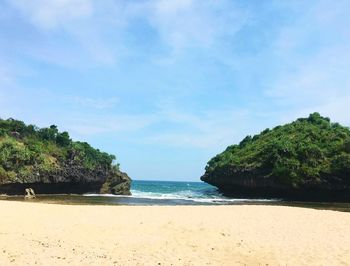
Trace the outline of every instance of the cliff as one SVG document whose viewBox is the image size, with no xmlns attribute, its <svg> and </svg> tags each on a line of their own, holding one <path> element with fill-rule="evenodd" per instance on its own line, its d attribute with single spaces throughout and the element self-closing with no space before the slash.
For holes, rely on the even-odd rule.
<svg viewBox="0 0 350 266">
<path fill-rule="evenodd" d="M 0 119 L 0 193 L 9 195 L 14 194 L 23 194 L 25 188 L 32 187 L 37 194 L 84 193 L 88 192 L 99 193 L 105 193 L 129 195 L 131 180 L 126 174 L 121 172 L 118 165 L 113 164 L 115 156 L 100 151 L 91 147 L 88 143 L 71 141 L 68 132 L 59 132 L 54 124 L 48 128 L 39 128 L 32 125 L 26 125 L 21 121 L 12 119 L 4 120 Z"/>
<path fill-rule="evenodd" d="M 207 164 L 205 173 L 200 179 L 219 188 L 224 194 L 237 197 L 266 198 L 281 198 L 295 200 L 316 200 L 339 201 L 350 201 L 350 130 L 337 123 L 331 123 L 329 119 L 321 116 L 317 113 L 313 113 L 307 118 L 301 118 L 289 124 L 278 126 L 271 130 L 267 129 L 255 136 L 247 136 L 237 145 L 230 146 L 223 152 L 211 159 Z"/>
</svg>

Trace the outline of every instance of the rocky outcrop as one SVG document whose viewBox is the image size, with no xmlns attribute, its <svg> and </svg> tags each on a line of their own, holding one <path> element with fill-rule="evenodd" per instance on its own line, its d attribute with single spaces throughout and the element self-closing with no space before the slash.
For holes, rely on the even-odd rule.
<svg viewBox="0 0 350 266">
<path fill-rule="evenodd" d="M 270 129 L 266 129 L 259 134 L 245 137 L 239 144 L 230 145 L 221 153 L 215 156 L 208 162 L 201 180 L 215 186 L 225 194 L 235 197 L 256 198 L 279 198 L 291 200 L 325 201 L 339 201 L 350 202 L 350 129 L 337 123 L 332 123 L 329 118 L 323 117 L 318 113 L 311 113 L 308 118 L 300 118 L 293 122 Z"/>
<path fill-rule="evenodd" d="M 333 183 L 326 182 L 322 184 L 310 184 L 299 187 L 294 187 L 281 183 L 278 178 L 266 175 L 265 171 L 261 169 L 251 169 L 247 168 L 238 170 L 236 167 L 224 166 L 210 173 L 206 172 L 200 179 L 207 183 L 217 187 L 220 192 L 227 196 L 237 198 L 257 198 L 270 199 L 272 198 L 288 200 L 315 201 L 329 201 L 350 202 L 350 186 L 346 186 L 342 183 L 335 179 Z"/>
<path fill-rule="evenodd" d="M 130 194 L 130 186 L 131 180 L 126 174 L 119 171 L 119 164 L 115 164 L 116 157 L 112 155 L 94 148 L 86 142 L 74 141 L 71 139 L 68 132 L 60 132 L 55 124 L 49 127 L 39 128 L 33 125 L 27 125 L 22 121 L 10 118 L 6 120 L 0 119 L 0 194 L 15 195 L 23 195 L 26 188 L 32 188 L 38 194 L 58 194 L 105 193 L 126 195 Z"/>
<path fill-rule="evenodd" d="M 131 180 L 129 176 L 125 173 L 120 171 L 117 171 L 112 174 L 111 175 L 110 173 L 105 182 L 102 186 L 100 190 L 100 193 L 105 194 L 126 195 L 131 195 L 130 190 Z"/>
<path fill-rule="evenodd" d="M 35 194 L 34 190 L 31 188 L 26 188 L 25 191 L 24 199 L 31 199 L 36 197 Z"/>
<path fill-rule="evenodd" d="M 65 166 L 55 170 L 47 172 L 33 171 L 24 178 L 11 180 L 8 179 L 4 180 L 0 180 L 0 194 L 15 195 L 23 195 L 25 189 L 29 187 L 33 188 L 36 194 L 71 194 L 94 193 L 103 193 L 129 195 L 130 193 L 130 189 L 131 179 L 126 174 L 114 169 L 102 170 L 104 169 L 92 170 L 76 165 L 65 165 Z"/>
</svg>

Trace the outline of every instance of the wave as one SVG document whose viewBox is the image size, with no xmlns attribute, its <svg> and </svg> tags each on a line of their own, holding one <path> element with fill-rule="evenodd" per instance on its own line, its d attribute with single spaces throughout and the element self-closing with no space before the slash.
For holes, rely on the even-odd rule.
<svg viewBox="0 0 350 266">
<path fill-rule="evenodd" d="M 210 204 L 210 203 L 214 204 L 218 204 L 248 202 L 266 202 L 277 201 L 272 199 L 242 199 L 228 198 L 224 196 L 217 192 L 209 191 L 206 193 L 202 191 L 185 190 L 172 193 L 150 192 L 143 191 L 137 190 L 132 189 L 131 191 L 132 195 L 128 196 L 124 195 L 102 194 L 84 194 L 84 196 L 107 197 L 122 197 L 139 199 L 162 200 L 182 201 L 191 202 L 205 203 Z"/>
</svg>

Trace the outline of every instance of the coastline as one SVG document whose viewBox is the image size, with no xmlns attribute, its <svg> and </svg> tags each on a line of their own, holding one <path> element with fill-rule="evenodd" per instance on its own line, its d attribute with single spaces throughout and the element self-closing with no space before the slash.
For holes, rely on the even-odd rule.
<svg viewBox="0 0 350 266">
<path fill-rule="evenodd" d="M 346 265 L 350 260 L 350 213 L 292 207 L 255 205 L 205 206 L 108 206 L 68 205 L 7 201 L 0 201 L 0 209 L 2 216 L 0 220 L 0 265 L 18 265 L 32 264 L 41 265 L 82 265 L 199 265 L 275 265 L 279 264 L 298 265 Z"/>
<path fill-rule="evenodd" d="M 41 194 L 32 199 L 26 199 L 22 196 L 12 196 L 0 195 L 0 201 L 17 202 L 42 203 L 49 204 L 89 206 L 174 206 L 242 206 L 246 205 L 249 206 L 253 205 L 262 206 L 296 207 L 320 210 L 330 210 L 350 213 L 350 202 L 321 202 L 289 201 L 278 199 L 250 199 L 214 197 L 215 198 L 200 198 L 186 197 L 188 196 L 175 197 L 171 194 L 163 194 L 160 196 L 154 196 L 142 193 L 140 194 L 124 196 L 126 195 L 95 194 L 86 194 L 82 195 L 76 194 Z"/>
</svg>

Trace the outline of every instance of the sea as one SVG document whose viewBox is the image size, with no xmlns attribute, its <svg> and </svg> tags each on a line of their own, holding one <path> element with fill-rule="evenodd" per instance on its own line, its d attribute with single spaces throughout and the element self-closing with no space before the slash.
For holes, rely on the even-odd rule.
<svg viewBox="0 0 350 266">
<path fill-rule="evenodd" d="M 92 197 L 101 196 L 111 198 L 109 197 L 117 198 L 114 200 L 119 201 L 128 202 L 128 204 L 163 205 L 193 205 L 200 204 L 198 205 L 221 204 L 229 204 L 234 202 L 251 201 L 251 199 L 235 199 L 226 197 L 219 192 L 217 188 L 206 183 L 202 182 L 191 182 L 169 181 L 149 181 L 133 180 L 131 188 L 132 196 L 119 196 L 107 194 L 103 195 L 89 194 L 85 194 L 86 197 Z M 272 201 L 268 199 L 258 199 L 258 201 Z"/>
<path fill-rule="evenodd" d="M 131 191 L 132 195 L 128 196 L 121 195 L 103 194 L 88 193 L 81 195 L 72 194 L 56 195 L 39 195 L 34 199 L 25 201 L 65 204 L 94 205 L 140 205 L 138 206 L 151 205 L 165 206 L 174 205 L 268 205 L 304 207 L 320 209 L 326 209 L 350 212 L 350 203 L 309 202 L 302 202 L 284 201 L 280 199 L 266 199 L 262 198 L 258 199 L 227 197 L 220 193 L 217 188 L 206 183 L 202 182 L 159 181 L 132 180 Z M 1 199 L 24 201 L 23 196 L 14 196 Z"/>
<path fill-rule="evenodd" d="M 133 195 L 128 196 L 105 194 L 93 194 L 87 193 L 82 196 L 95 200 L 102 201 L 114 204 L 139 205 L 213 205 L 231 204 L 235 202 L 252 201 L 251 199 L 238 199 L 226 197 L 219 192 L 217 188 L 206 183 L 202 182 L 192 182 L 170 181 L 156 181 L 132 180 L 131 193 Z M 269 199 L 257 199 L 257 201 L 272 201 Z"/>
</svg>

